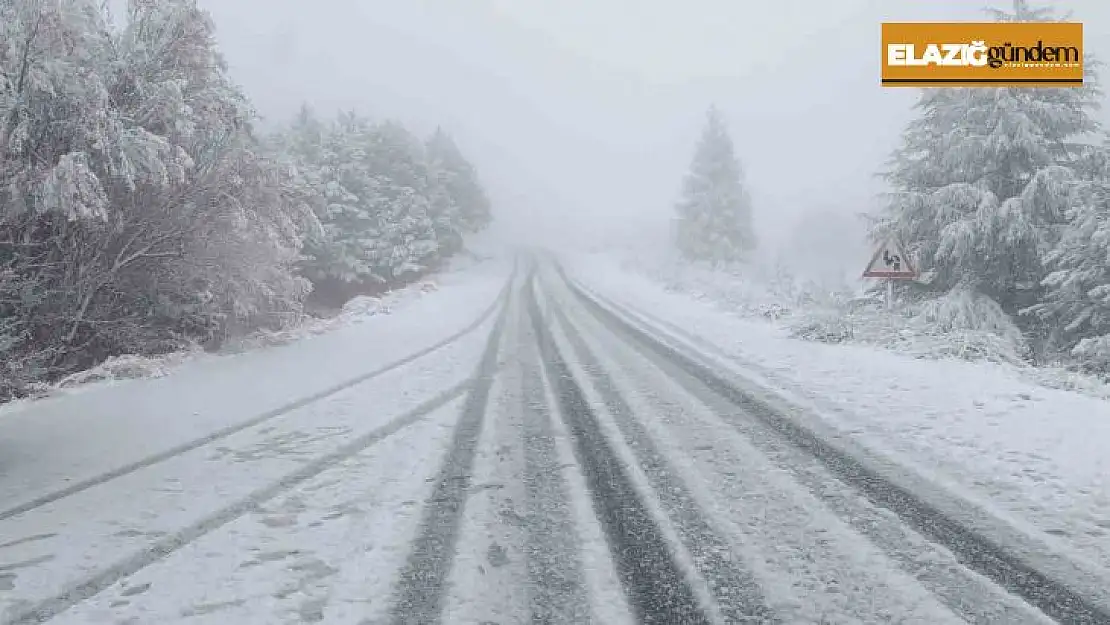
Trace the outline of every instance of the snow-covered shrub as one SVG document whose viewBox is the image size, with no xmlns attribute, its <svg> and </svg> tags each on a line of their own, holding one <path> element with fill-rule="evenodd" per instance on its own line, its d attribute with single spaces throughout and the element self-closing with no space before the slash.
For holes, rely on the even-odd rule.
<svg viewBox="0 0 1110 625">
<path fill-rule="evenodd" d="M 829 343 L 853 342 L 879 346 L 923 358 L 953 358 L 1020 364 L 1029 350 L 1020 331 L 991 299 L 967 290 L 957 290 L 942 297 L 898 307 L 888 312 L 880 301 L 872 300 L 848 300 L 838 306 L 817 308 L 795 316 L 787 322 L 791 335 L 799 338 Z"/>
<path fill-rule="evenodd" d="M 1105 335 L 1081 339 L 1071 351 L 1072 355 L 1079 359 L 1083 368 L 1089 371 L 1110 372 L 1110 335 Z"/>
<path fill-rule="evenodd" d="M 915 306 L 915 318 L 938 334 L 949 334 L 960 337 L 958 343 L 966 344 L 970 336 L 979 335 L 994 336 L 1020 354 L 1028 351 L 1027 343 L 1021 331 L 1000 305 L 992 299 L 965 287 L 960 287 L 950 291 L 941 297 L 923 301 Z"/>
<path fill-rule="evenodd" d="M 354 298 L 345 304 L 342 309 L 340 315 L 347 318 L 358 317 L 363 317 L 388 311 L 388 306 L 381 298 L 373 297 L 360 296 Z"/>
<path fill-rule="evenodd" d="M 855 331 L 853 320 L 849 315 L 833 311 L 824 310 L 813 314 L 803 315 L 793 321 L 789 325 L 791 336 L 802 339 L 826 343 L 842 343 L 852 341 L 855 337 Z"/>
<path fill-rule="evenodd" d="M 56 383 L 57 388 L 68 388 L 96 382 L 165 377 L 172 367 L 186 360 L 200 355 L 203 351 L 200 347 L 194 345 L 191 349 L 163 356 L 151 357 L 132 355 L 114 356 L 89 369 L 66 376 Z"/>
</svg>

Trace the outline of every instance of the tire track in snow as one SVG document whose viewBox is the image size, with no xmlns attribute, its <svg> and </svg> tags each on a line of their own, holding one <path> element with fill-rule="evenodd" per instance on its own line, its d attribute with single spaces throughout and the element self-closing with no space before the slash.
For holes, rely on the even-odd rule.
<svg viewBox="0 0 1110 625">
<path fill-rule="evenodd" d="M 582 368 L 589 376 L 651 483 L 653 489 L 680 535 L 685 547 L 689 551 L 700 576 L 705 580 L 723 618 L 730 623 L 753 622 L 767 623 L 776 622 L 776 617 L 766 606 L 757 582 L 738 562 L 730 546 L 705 519 L 694 496 L 667 462 L 648 432 L 638 420 L 605 371 L 593 356 L 583 336 L 560 306 L 552 305 L 553 309 Z"/>
<path fill-rule="evenodd" d="M 256 509 L 263 503 L 301 484 L 343 461 L 367 449 L 376 443 L 417 422 L 470 390 L 473 394 L 474 380 L 467 380 L 443 392 L 383 426 L 359 437 L 335 451 L 306 464 L 283 478 L 157 542 L 140 552 L 74 585 L 60 594 L 16 615 L 5 625 L 28 625 L 45 622 L 71 607 L 104 590 L 117 582 L 170 555 L 200 538 Z"/>
<path fill-rule="evenodd" d="M 398 575 L 389 622 L 405 625 L 438 623 L 444 606 L 447 582 L 453 561 L 478 441 L 482 428 L 494 375 L 509 304 L 508 299 L 516 279 L 515 271 L 506 288 L 506 299 L 487 344 L 454 434 L 450 450 L 435 480 L 435 486 L 424 510 L 419 529 L 407 562 Z"/>
<path fill-rule="evenodd" d="M 1051 622 L 1042 612 L 988 579 L 957 563 L 947 550 L 915 532 L 887 509 L 875 506 L 852 487 L 831 475 L 821 462 L 744 413 L 672 363 L 590 318 L 590 344 L 604 344 L 607 370 L 643 372 L 627 378 L 629 396 L 652 396 L 656 388 L 674 389 L 654 400 L 669 416 L 670 434 L 656 435 L 683 439 L 683 451 L 693 448 L 708 467 L 706 478 L 725 491 L 725 500 L 759 502 L 762 493 L 782 493 L 783 498 L 771 497 L 759 507 L 765 519 L 750 515 L 745 522 L 768 536 L 755 542 L 773 544 L 775 533 L 783 532 L 789 537 L 775 555 L 803 546 L 795 580 L 819 579 L 826 574 L 809 567 L 816 562 L 838 581 L 838 591 L 829 594 L 825 609 L 839 617 L 858 613 L 863 621 L 875 622 L 874 597 L 895 592 L 894 603 L 881 606 L 881 615 L 902 612 L 901 618 L 941 623 L 958 616 L 960 622 L 1027 624 Z M 840 526 L 856 537 L 841 536 L 839 531 L 824 535 L 836 540 L 800 541 L 816 526 L 823 532 Z M 924 610 L 923 593 L 927 593 L 952 613 L 943 619 Z M 795 573 L 794 563 L 762 570 L 761 578 L 775 579 L 775 569 Z M 851 558 L 838 562 L 845 552 L 837 550 L 837 545 L 862 558 L 883 554 L 872 563 Z M 907 576 L 913 587 L 899 592 L 896 569 Z M 791 583 L 766 581 L 770 595 Z M 698 413 L 708 417 L 698 423 L 687 419 Z M 734 482 L 728 477 L 734 471 L 746 477 Z M 808 501 L 797 510 L 785 504 Z M 746 506 L 737 511 L 740 519 L 750 510 Z M 877 572 L 889 570 L 890 579 Z M 701 438 L 693 432 L 704 428 Z M 808 613 L 806 619 L 820 618 Z"/>
<path fill-rule="evenodd" d="M 262 424 L 346 390 L 413 362 L 445 347 L 479 328 L 498 308 L 505 300 L 518 269 L 514 262 L 514 269 L 506 285 L 493 303 L 468 325 L 455 333 L 436 343 L 408 356 L 315 393 L 227 427 L 93 477 L 73 483 L 69 486 L 46 494 L 10 508 L 0 511 L 0 522 L 9 519 L 119 478 L 166 461 L 231 436 L 246 429 Z"/>
<path fill-rule="evenodd" d="M 1110 623 L 1110 609 L 1040 571 L 999 544 L 957 522 L 907 489 L 893 483 L 859 460 L 831 444 L 815 432 L 789 418 L 757 398 L 735 387 L 707 366 L 675 348 L 671 347 L 602 305 L 596 297 L 567 276 L 564 269 L 556 263 L 556 271 L 569 288 L 602 323 L 669 361 L 800 449 L 817 459 L 835 476 L 854 487 L 875 505 L 890 510 L 916 531 L 951 551 L 960 563 L 993 581 L 1039 609 L 1052 619 L 1069 624 L 1093 624 Z"/>
<path fill-rule="evenodd" d="M 572 376 L 570 369 L 555 345 L 552 335 L 544 323 L 534 291 L 528 288 L 527 302 L 534 330 L 538 338 L 540 354 L 559 401 L 562 414 L 572 435 L 577 459 L 588 484 L 595 511 L 608 538 L 611 554 L 631 606 L 639 621 L 646 624 L 689 625 L 707 625 L 711 622 L 667 545 L 667 541 L 645 504 L 638 496 L 631 478 L 621 466 L 620 459 L 603 434 L 597 417 Z"/>
<path fill-rule="evenodd" d="M 589 624 L 593 619 L 589 596 L 584 583 L 579 555 L 581 550 L 568 496 L 568 487 L 561 468 L 538 348 L 538 337 L 527 323 L 527 314 L 522 310 L 517 347 L 520 367 L 523 429 L 522 433 L 525 452 L 525 482 L 527 498 L 528 563 L 531 592 L 529 600 L 532 622 L 537 625 L 556 625 L 566 623 Z"/>
<path fill-rule="evenodd" d="M 514 347 L 520 324 L 518 288 L 509 299 L 502 344 L 498 352 L 498 371 L 493 380 L 469 475 L 469 484 L 461 510 L 459 530 L 445 587 L 443 606 L 438 618 L 441 623 L 522 623 L 528 621 L 528 606 L 525 582 L 528 578 L 527 533 L 525 528 L 527 495 L 522 477 L 525 471 L 525 453 L 520 434 L 522 426 L 518 355 Z M 444 449 L 435 458 L 445 458 L 450 450 Z"/>
</svg>

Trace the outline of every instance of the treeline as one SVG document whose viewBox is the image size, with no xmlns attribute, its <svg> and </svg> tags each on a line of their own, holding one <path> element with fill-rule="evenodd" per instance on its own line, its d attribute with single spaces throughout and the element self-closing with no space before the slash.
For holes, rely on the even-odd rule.
<svg viewBox="0 0 1110 625">
<path fill-rule="evenodd" d="M 228 336 L 300 323 L 306 299 L 314 294 L 332 306 L 353 295 L 399 285 L 432 269 L 462 247 L 462 234 L 482 228 L 490 221 L 489 204 L 472 168 L 445 132 L 422 142 L 397 123 L 374 123 L 349 112 L 323 122 L 306 109 L 288 127 L 272 136 L 259 137 L 250 101 L 231 80 L 215 44 L 215 25 L 193 0 L 132 0 L 118 29 L 99 0 L 0 0 L 0 402 L 117 354 L 155 355 L 198 343 L 214 347 Z"/>
<path fill-rule="evenodd" d="M 895 235 L 915 254 L 924 273 L 922 280 L 899 285 L 903 297 L 919 302 L 944 301 L 960 305 L 943 307 L 963 325 L 974 325 L 1014 339 L 1021 354 L 1033 362 L 1062 362 L 1093 372 L 1110 373 L 1110 151 L 1105 134 L 1093 114 L 1103 101 L 1095 59 L 1087 57 L 1085 87 L 1056 89 L 1012 88 L 925 89 L 917 105 L 920 116 L 909 124 L 884 176 L 894 192 L 871 232 L 876 242 Z M 1014 0 L 1013 11 L 994 11 L 999 21 L 1050 21 L 1056 19 L 1050 9 L 1034 8 L 1023 0 Z"/>
</svg>

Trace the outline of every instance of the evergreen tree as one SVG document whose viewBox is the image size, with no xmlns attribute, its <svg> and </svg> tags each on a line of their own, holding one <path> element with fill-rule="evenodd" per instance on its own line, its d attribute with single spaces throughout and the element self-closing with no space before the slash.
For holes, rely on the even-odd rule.
<svg viewBox="0 0 1110 625">
<path fill-rule="evenodd" d="M 1104 150 L 1091 156 L 1079 175 L 1084 181 L 1079 191 L 1079 199 L 1067 213 L 1068 225 L 1055 248 L 1046 255 L 1045 260 L 1051 271 L 1042 283 L 1048 289 L 1045 298 L 1027 311 L 1050 324 L 1054 329 L 1051 338 L 1051 346 L 1075 359 L 1085 368 L 1110 373 L 1110 144 Z"/>
<path fill-rule="evenodd" d="M 318 236 L 308 239 L 304 274 L 317 284 L 332 282 L 354 285 L 392 284 L 431 269 L 447 253 L 443 241 L 452 235 L 449 221 L 442 228 L 435 215 L 437 188 L 420 141 L 397 122 L 374 123 L 354 113 L 343 113 L 325 129 L 306 107 L 276 143 L 292 155 L 302 182 L 317 189 L 302 194 L 313 205 L 323 227 Z"/>
<path fill-rule="evenodd" d="M 322 236 L 310 241 L 307 250 L 313 262 L 308 265 L 306 275 L 315 282 L 334 280 L 350 283 L 374 279 L 379 282 L 385 280 L 375 274 L 376 267 L 374 252 L 378 245 L 377 218 L 366 200 L 373 192 L 373 173 L 367 161 L 367 145 L 369 141 L 370 122 L 352 113 L 341 113 L 321 139 L 321 145 L 317 148 L 308 145 L 306 158 L 311 159 L 314 153 L 320 160 L 315 162 L 308 159 L 303 167 L 317 169 L 323 204 L 319 217 L 323 225 Z"/>
<path fill-rule="evenodd" d="M 690 170 L 684 180 L 682 197 L 675 206 L 678 214 L 675 226 L 676 246 L 685 257 L 692 260 L 706 260 L 716 263 L 740 260 L 756 247 L 756 237 L 753 229 L 750 198 L 744 187 L 742 170 L 722 116 L 714 106 L 708 112 L 705 127 L 696 149 Z"/>
<path fill-rule="evenodd" d="M 492 219 L 490 202 L 473 166 L 464 156 L 451 136 L 439 127 L 427 141 L 428 160 L 434 175 L 450 200 L 451 206 L 444 208 L 445 212 L 451 213 L 450 226 L 458 232 L 477 232 L 488 226 Z"/>
<path fill-rule="evenodd" d="M 997 303 L 1011 319 L 1043 297 L 1044 256 L 1055 247 L 1066 224 L 1066 214 L 1075 198 L 1076 177 L 1073 168 L 1092 148 L 1082 141 L 1100 128 L 1092 115 L 1099 96 L 1093 59 L 1089 59 L 1087 85 L 1082 88 L 948 88 L 924 90 L 915 108 L 921 113 L 904 131 L 902 145 L 893 155 L 883 176 L 892 188 L 888 204 L 871 232 L 876 243 L 894 235 L 915 255 L 925 276 L 924 284 L 902 284 L 899 288 L 937 297 L 956 288 L 968 289 Z M 1051 9 L 1032 9 L 1025 0 L 1015 0 L 1012 12 L 992 10 L 998 21 L 1040 21 L 1053 19 Z M 1041 329 L 1025 322 L 1025 332 L 1040 339 Z"/>
<path fill-rule="evenodd" d="M 375 262 L 375 275 L 390 281 L 402 280 L 407 275 L 418 275 L 434 266 L 438 260 L 439 246 L 430 199 L 432 185 L 422 143 L 417 137 L 397 122 L 388 121 L 375 124 L 371 129 L 367 150 L 368 168 L 374 174 L 372 192 L 365 197 L 376 220 L 376 245 L 373 255 Z"/>
</svg>

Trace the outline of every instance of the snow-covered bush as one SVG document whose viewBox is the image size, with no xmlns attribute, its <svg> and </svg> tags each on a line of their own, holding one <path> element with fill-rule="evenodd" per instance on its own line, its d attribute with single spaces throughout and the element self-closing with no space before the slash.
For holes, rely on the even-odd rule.
<svg viewBox="0 0 1110 625">
<path fill-rule="evenodd" d="M 995 301 L 969 288 L 954 288 L 939 298 L 924 300 L 913 307 L 914 318 L 918 320 L 938 334 L 951 334 L 963 337 L 980 334 L 994 336 L 1020 353 L 1025 353 L 1028 349 L 1026 341 L 1020 330 L 1013 321 Z"/>
<path fill-rule="evenodd" d="M 849 342 L 856 338 L 855 327 L 859 321 L 847 314 L 833 310 L 822 310 L 809 314 L 803 314 L 792 320 L 789 325 L 792 336 L 808 340 L 832 344 Z"/>
<path fill-rule="evenodd" d="M 772 321 L 785 327 L 795 338 L 832 344 L 852 343 L 878 346 L 924 358 L 953 358 L 1021 364 L 1028 351 L 1027 342 L 1018 328 L 993 300 L 968 289 L 955 289 L 937 298 L 902 303 L 890 312 L 886 310 L 884 302 L 876 296 L 861 296 L 841 282 L 824 283 L 800 277 L 781 264 L 769 269 L 739 264 L 715 270 L 703 264 L 686 262 L 674 257 L 639 257 L 623 261 L 625 268 L 647 276 L 670 290 L 712 303 L 720 309 L 742 317 Z"/>
</svg>

